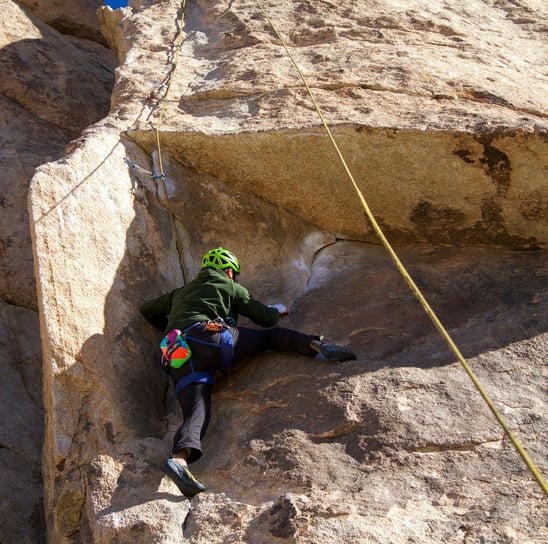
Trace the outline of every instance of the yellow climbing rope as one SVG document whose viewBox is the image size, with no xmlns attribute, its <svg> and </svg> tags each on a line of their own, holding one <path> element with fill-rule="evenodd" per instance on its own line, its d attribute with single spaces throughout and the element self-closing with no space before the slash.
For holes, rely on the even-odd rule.
<svg viewBox="0 0 548 544">
<path fill-rule="evenodd" d="M 381 229 L 368 204 L 357 184 L 319 107 L 303 73 L 280 33 L 264 8 L 260 0 L 256 0 L 257 5 L 277 36 L 296 69 L 319 116 L 326 132 L 361 202 L 365 212 L 376 234 L 389 254 L 396 267 L 448 345 L 471 379 L 493 414 L 547 496 L 548 494 L 548 486 L 537 468 L 519 441 L 514 435 L 489 396 L 445 328 L 402 263 Z"/>
</svg>

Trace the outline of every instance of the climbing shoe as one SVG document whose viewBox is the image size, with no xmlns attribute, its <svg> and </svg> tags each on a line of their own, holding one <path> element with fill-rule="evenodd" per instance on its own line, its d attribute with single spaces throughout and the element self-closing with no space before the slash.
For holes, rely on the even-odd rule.
<svg viewBox="0 0 548 544">
<path fill-rule="evenodd" d="M 318 339 L 312 341 L 310 346 L 312 350 L 317 352 L 327 359 L 334 359 L 340 362 L 356 359 L 356 355 L 349 349 L 335 344 L 325 342 L 323 336 Z"/>
<path fill-rule="evenodd" d="M 168 473 L 184 495 L 188 497 L 192 497 L 198 493 L 205 491 L 206 487 L 193 477 L 187 466 L 181 464 L 171 457 L 167 461 L 166 465 L 168 469 Z"/>
</svg>

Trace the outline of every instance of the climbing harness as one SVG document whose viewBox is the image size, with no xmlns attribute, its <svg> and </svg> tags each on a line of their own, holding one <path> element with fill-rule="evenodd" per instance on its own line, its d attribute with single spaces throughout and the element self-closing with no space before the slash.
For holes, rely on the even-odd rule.
<svg viewBox="0 0 548 544">
<path fill-rule="evenodd" d="M 161 364 L 164 371 L 171 375 L 173 369 L 180 369 L 187 363 L 189 368 L 188 374 L 178 379 L 175 385 L 175 391 L 178 392 L 185 388 L 189 383 L 202 382 L 213 384 L 214 380 L 213 375 L 209 372 L 196 370 L 192 358 L 192 350 L 188 342 L 212 347 L 219 350 L 219 368 L 223 371 L 228 371 L 233 362 L 234 352 L 234 344 L 232 335 L 227 323 L 221 318 L 211 321 L 202 321 L 194 323 L 182 331 L 178 329 L 173 329 L 166 334 L 159 345 L 162 355 Z M 219 344 L 192 336 L 192 330 L 201 326 L 207 331 L 219 334 Z"/>
<path fill-rule="evenodd" d="M 160 344 L 160 348 L 162 353 L 162 366 L 165 370 L 181 368 L 186 362 L 191 361 L 192 351 L 188 343 L 187 339 L 193 342 L 204 345 L 219 348 L 220 352 L 219 364 L 222 370 L 228 368 L 233 363 L 234 346 L 232 334 L 226 323 L 221 317 L 213 321 L 201 322 L 197 322 L 188 327 L 183 331 L 176 329 L 171 330 L 165 335 Z M 189 334 L 192 329 L 202 326 L 209 332 L 220 334 L 220 342 L 218 343 L 203 340 Z M 192 368 L 191 371 L 195 371 L 191 363 Z"/>
<path fill-rule="evenodd" d="M 464 357 L 412 278 L 400 260 L 398 256 L 385 236 L 355 180 L 323 115 L 303 73 L 280 33 L 264 8 L 260 0 L 256 0 L 258 7 L 280 41 L 301 79 L 319 117 L 330 141 L 333 146 L 342 165 L 356 192 L 373 229 L 387 251 L 396 267 L 427 314 L 467 373 L 482 397 L 514 446 L 547 496 L 548 494 L 548 486 L 537 468 L 518 439 L 514 435 L 506 422 L 483 387 Z"/>
<path fill-rule="evenodd" d="M 232 365 L 234 353 L 234 344 L 232 334 L 225 321 L 221 318 L 217 318 L 216 320 L 205 322 L 205 329 L 210 332 L 216 333 L 220 334 L 220 343 L 215 343 L 203 340 L 190 335 L 189 337 L 191 341 L 200 344 L 215 347 L 220 350 L 219 357 L 219 364 L 221 369 L 226 369 Z M 200 324 L 204 325 L 203 321 L 192 326 L 193 327 Z"/>
</svg>

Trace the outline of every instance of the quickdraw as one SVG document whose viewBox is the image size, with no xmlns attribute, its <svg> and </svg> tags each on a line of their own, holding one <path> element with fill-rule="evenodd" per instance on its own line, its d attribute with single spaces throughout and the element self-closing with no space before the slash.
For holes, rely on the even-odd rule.
<svg viewBox="0 0 548 544">
<path fill-rule="evenodd" d="M 209 321 L 207 322 L 205 327 L 207 331 L 214 332 L 220 332 L 224 330 L 225 328 L 225 323 L 221 321 Z"/>
</svg>

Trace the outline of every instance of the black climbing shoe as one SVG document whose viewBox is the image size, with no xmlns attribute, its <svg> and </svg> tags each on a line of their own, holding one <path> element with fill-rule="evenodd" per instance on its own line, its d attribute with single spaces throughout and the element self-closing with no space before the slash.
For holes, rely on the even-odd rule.
<svg viewBox="0 0 548 544">
<path fill-rule="evenodd" d="M 311 349 L 319 353 L 327 359 L 334 359 L 340 362 L 351 360 L 356 360 L 356 355 L 349 349 L 335 344 L 327 343 L 324 340 L 322 336 L 320 339 L 311 341 Z"/>
<path fill-rule="evenodd" d="M 167 460 L 166 465 L 168 469 L 168 474 L 174 481 L 184 495 L 188 497 L 192 497 L 198 493 L 205 491 L 206 487 L 194 478 L 188 467 L 179 463 L 175 459 L 171 458 Z"/>
</svg>

